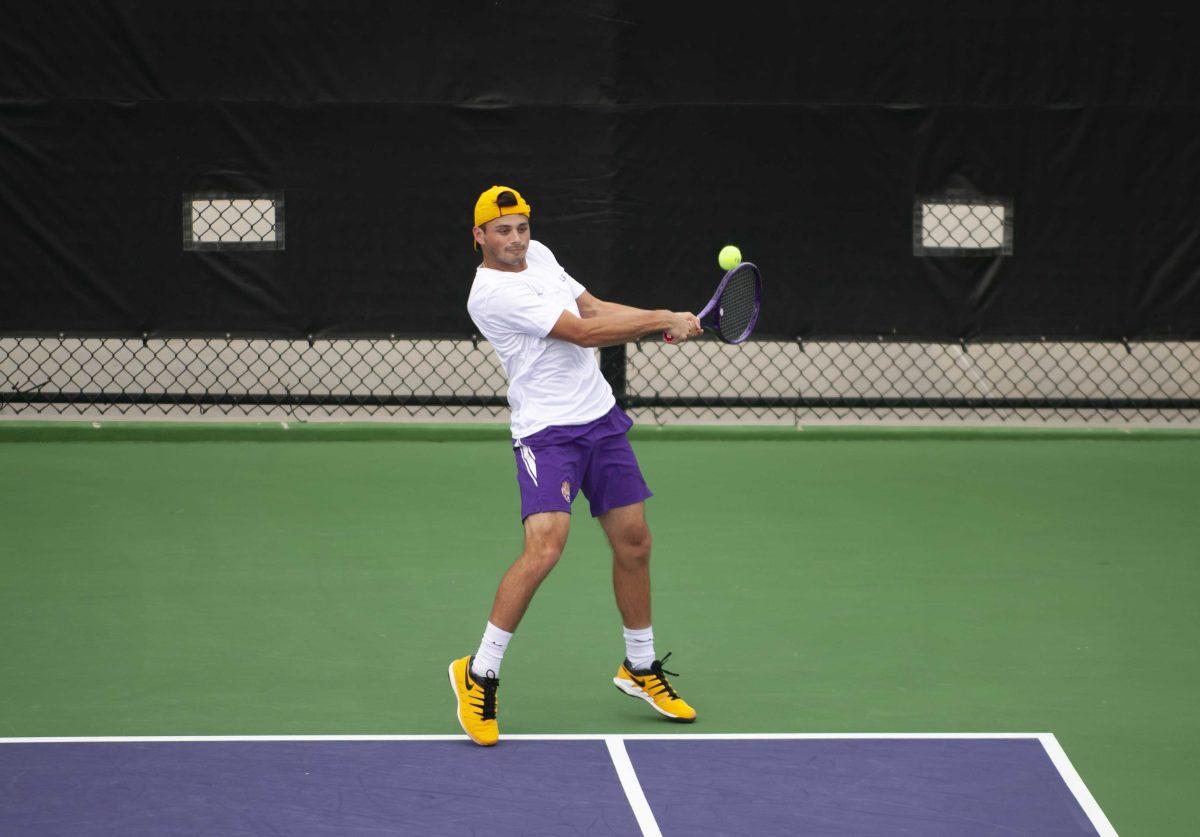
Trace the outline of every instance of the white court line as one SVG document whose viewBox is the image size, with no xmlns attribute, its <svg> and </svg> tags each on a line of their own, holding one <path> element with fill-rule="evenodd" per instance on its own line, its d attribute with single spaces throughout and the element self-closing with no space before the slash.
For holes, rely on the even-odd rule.
<svg viewBox="0 0 1200 837">
<path fill-rule="evenodd" d="M 993 733 L 700 733 L 634 734 L 585 733 L 581 734 L 504 734 L 501 740 L 555 741 L 562 740 L 586 740 L 590 741 L 627 740 L 785 740 L 872 739 L 1036 739 L 1044 742 L 1045 736 L 1054 737 L 1051 733 Z M 466 737 L 460 733 L 443 735 L 405 734 L 385 735 L 243 735 L 221 736 L 108 736 L 86 737 L 24 737 L 0 738 L 0 744 L 57 743 L 243 742 L 298 741 L 324 742 L 343 741 L 467 741 Z"/>
<path fill-rule="evenodd" d="M 634 791 L 644 806 L 645 799 L 623 744 L 626 740 L 781 740 L 960 739 L 1035 739 L 1039 741 L 1058 772 L 1101 837 L 1117 837 L 1117 833 L 1075 769 L 1053 733 L 972 733 L 760 733 L 580 734 L 505 734 L 504 740 L 533 741 L 605 741 L 631 804 L 637 813 Z M 428 741 L 467 742 L 462 734 L 448 735 L 251 735 L 229 736 L 121 736 L 99 737 L 30 737 L 0 738 L 0 744 L 110 743 L 193 742 L 247 742 Z M 628 768 L 634 792 L 630 789 L 618 760 L 618 751 Z M 643 834 L 659 834 L 647 804 L 646 809 L 653 831 L 648 831 L 643 823 Z"/>
<path fill-rule="evenodd" d="M 1117 833 L 1075 769 L 1058 740 L 1052 733 L 1043 733 L 1039 738 L 1046 752 L 1062 778 L 1101 837 L 1117 837 Z"/>
<path fill-rule="evenodd" d="M 619 737 L 605 738 L 607 747 L 623 789 L 641 830 L 643 837 L 662 837 L 661 831 L 642 789 L 623 742 Z"/>
</svg>

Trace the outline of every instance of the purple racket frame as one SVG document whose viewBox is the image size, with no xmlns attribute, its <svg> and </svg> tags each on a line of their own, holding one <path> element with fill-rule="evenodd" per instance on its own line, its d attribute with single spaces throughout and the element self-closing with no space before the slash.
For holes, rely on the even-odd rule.
<svg viewBox="0 0 1200 837">
<path fill-rule="evenodd" d="M 761 309 L 762 293 L 762 280 L 761 273 L 755 264 L 750 262 L 741 262 L 726 273 L 717 287 L 711 299 L 698 316 L 702 326 L 714 332 L 718 338 L 730 344 L 739 344 L 746 341 L 754 330 Z M 749 267 L 753 270 L 755 278 L 755 297 L 754 310 L 747 328 L 736 339 L 726 340 L 720 334 L 720 311 L 718 305 L 720 297 L 726 286 L 734 274 L 745 267 Z M 664 340 L 669 343 L 675 342 L 664 331 Z M 715 308 L 716 312 L 706 323 L 705 318 L 713 314 Z"/>
</svg>

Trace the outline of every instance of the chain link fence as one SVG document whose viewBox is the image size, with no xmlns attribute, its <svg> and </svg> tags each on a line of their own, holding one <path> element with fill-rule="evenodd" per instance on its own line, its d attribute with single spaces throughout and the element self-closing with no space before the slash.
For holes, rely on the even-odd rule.
<svg viewBox="0 0 1200 837">
<path fill-rule="evenodd" d="M 183 250 L 280 250 L 285 246 L 284 201 L 282 193 L 259 195 L 241 195 L 225 193 L 190 193 L 183 196 Z"/>
<path fill-rule="evenodd" d="M 918 197 L 914 206 L 914 256 L 1008 256 L 1013 254 L 1013 202 L 1006 198 L 969 198 L 960 196 Z"/>
<path fill-rule="evenodd" d="M 1200 341 L 1101 342 L 1031 340 L 969 344 L 870 339 L 790 341 L 758 339 L 735 347 L 705 338 L 674 347 L 654 340 L 599 351 L 600 366 L 623 405 L 642 423 L 967 423 L 1200 425 Z M 110 418 L 286 420 L 507 421 L 506 379 L 489 345 L 477 337 L 304 340 L 237 338 L 99 338 L 60 336 L 0 337 L 0 418 Z M 1013 206 L 1009 198 L 968 196 L 957 192 L 916 198 L 912 207 L 915 256 L 1007 256 L 1013 252 Z M 206 192 L 183 195 L 183 249 L 281 249 L 284 245 L 284 195 Z"/>
<path fill-rule="evenodd" d="M 651 340 L 600 351 L 601 366 L 624 405 L 642 423 L 942 423 L 1200 425 L 1200 342 L 1068 342 L 1040 340 L 967 344 L 877 340 L 752 341 L 735 347 L 707 339 L 674 346 Z M 0 337 L 0 417 L 148 418 L 274 420 L 508 421 L 504 373 L 487 342 L 473 338 L 304 340 L 220 338 L 161 339 L 55 337 Z"/>
</svg>

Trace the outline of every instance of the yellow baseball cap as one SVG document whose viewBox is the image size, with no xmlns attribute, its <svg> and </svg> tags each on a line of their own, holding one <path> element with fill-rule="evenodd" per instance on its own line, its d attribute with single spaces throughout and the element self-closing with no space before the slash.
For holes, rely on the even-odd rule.
<svg viewBox="0 0 1200 837">
<path fill-rule="evenodd" d="M 531 215 L 531 208 L 518 191 L 510 187 L 495 185 L 482 193 L 477 200 L 474 211 L 474 220 L 475 226 L 481 226 L 491 220 L 507 214 L 522 214 L 527 216 Z"/>
</svg>

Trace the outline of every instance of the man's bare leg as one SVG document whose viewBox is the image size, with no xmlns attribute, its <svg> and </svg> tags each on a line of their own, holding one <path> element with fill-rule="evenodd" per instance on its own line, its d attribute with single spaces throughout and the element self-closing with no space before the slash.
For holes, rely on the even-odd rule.
<svg viewBox="0 0 1200 837">
<path fill-rule="evenodd" d="M 618 607 L 623 619 L 626 657 L 613 680 L 618 689 L 651 705 L 661 714 L 677 722 L 694 722 L 697 712 L 682 699 L 665 678 L 666 673 L 656 656 L 651 621 L 650 564 L 651 536 L 645 517 L 644 502 L 611 509 L 599 518 L 613 550 L 613 585 Z"/>
<path fill-rule="evenodd" d="M 645 503 L 641 502 L 609 510 L 598 518 L 609 540 L 613 556 L 613 584 L 617 605 L 622 616 L 624 627 L 631 630 L 639 630 L 651 627 L 651 603 L 650 572 L 651 534 L 645 518 Z"/>
<path fill-rule="evenodd" d="M 512 633 L 519 624 L 535 592 L 557 562 L 565 545 L 569 530 L 570 516 L 564 512 L 547 512 L 530 515 L 525 520 L 525 543 L 522 553 L 504 574 L 496 594 L 491 615 L 476 655 L 462 657 L 451 662 L 448 673 L 457 704 L 457 717 L 467 735 L 478 744 L 488 746 L 496 744 L 499 738 L 497 711 L 500 664 Z"/>
<path fill-rule="evenodd" d="M 554 511 L 529 515 L 524 521 L 525 539 L 523 552 L 505 573 L 498 587 L 489 621 L 494 625 L 509 633 L 515 631 L 540 584 L 554 567 L 562 553 L 569 532 L 570 513 Z"/>
</svg>

